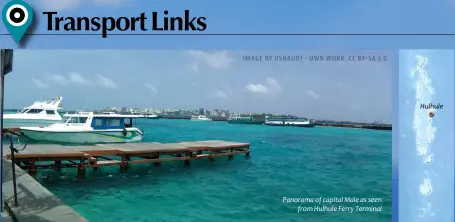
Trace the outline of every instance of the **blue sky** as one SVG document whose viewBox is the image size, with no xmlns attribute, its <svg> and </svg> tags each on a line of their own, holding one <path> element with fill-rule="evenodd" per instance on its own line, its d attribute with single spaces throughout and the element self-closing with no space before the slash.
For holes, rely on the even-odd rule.
<svg viewBox="0 0 455 222">
<path fill-rule="evenodd" d="M 392 110 L 392 94 L 390 90 L 392 83 L 392 67 L 390 62 L 312 62 L 308 61 L 292 62 L 250 62 L 242 60 L 244 55 L 300 55 L 305 57 L 324 55 L 363 55 L 386 56 L 391 59 L 388 51 L 328 51 L 324 52 L 302 51 L 200 51 L 196 50 L 162 51 L 143 50 L 139 51 L 101 50 L 96 51 L 84 50 L 17 50 L 15 54 L 15 73 L 6 77 L 6 108 L 20 108 L 41 97 L 48 98 L 62 95 L 65 99 L 64 106 L 68 109 L 83 109 L 87 103 L 88 109 L 97 109 L 109 106 L 123 106 L 143 108 L 224 108 L 244 112 L 279 112 L 326 119 L 370 121 L 390 121 Z"/>
</svg>

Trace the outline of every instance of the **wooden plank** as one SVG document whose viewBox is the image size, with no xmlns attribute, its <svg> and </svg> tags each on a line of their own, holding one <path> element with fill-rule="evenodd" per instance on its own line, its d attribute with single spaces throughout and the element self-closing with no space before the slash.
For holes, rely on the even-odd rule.
<svg viewBox="0 0 455 222">
<path fill-rule="evenodd" d="M 31 157 L 28 153 L 27 156 L 23 156 L 17 157 L 15 154 L 15 162 L 28 161 L 69 161 L 80 160 L 81 158 L 81 156 L 38 156 L 38 157 L 34 155 L 32 156 Z M 86 159 L 90 158 L 90 155 L 86 154 L 83 154 L 86 156 L 82 157 L 82 158 Z M 7 159 L 9 159 L 12 157 L 8 156 L 7 155 Z"/>
<path fill-rule="evenodd" d="M 226 152 L 228 153 L 224 153 L 212 154 L 212 157 L 217 157 L 226 156 L 230 156 L 236 154 L 233 152 Z"/>
<path fill-rule="evenodd" d="M 198 154 L 200 155 L 195 155 L 197 156 L 191 158 L 195 159 L 199 159 L 206 158 L 210 157 L 210 154 Z"/>
<path fill-rule="evenodd" d="M 150 159 L 134 160 L 128 161 L 128 164 L 148 163 L 153 163 L 164 162 L 182 160 L 189 160 L 190 158 L 191 157 L 183 156 L 185 157 L 180 157 L 164 158 L 154 159 Z"/>
<path fill-rule="evenodd" d="M 193 150 L 217 150 L 233 148 L 247 148 L 251 145 L 247 143 L 232 142 L 228 141 L 216 140 L 209 140 L 205 141 L 201 141 L 187 142 L 182 142 L 180 143 L 188 147 Z"/>
<path fill-rule="evenodd" d="M 119 165 L 123 162 L 122 161 L 116 160 L 105 160 L 101 161 L 97 161 L 97 163 L 95 164 L 86 165 L 86 167 L 97 167 L 106 166 Z"/>
<path fill-rule="evenodd" d="M 130 155 L 139 154 L 165 153 L 181 152 L 185 152 L 190 151 L 190 149 L 186 147 L 179 144 L 173 144 L 151 143 L 130 143 L 128 144 L 98 144 L 98 146 L 102 146 L 106 148 L 115 149 L 116 149 L 122 152 L 121 153 Z"/>
<path fill-rule="evenodd" d="M 46 159 L 60 158 L 71 159 L 80 159 L 81 157 L 85 158 L 89 158 L 87 157 L 91 156 L 85 153 L 79 152 L 76 153 L 72 152 L 70 153 L 38 153 L 24 154 L 20 154 L 22 153 L 15 154 L 15 159 L 41 159 L 39 158 Z M 9 154 L 6 155 L 7 159 L 11 159 L 11 155 Z"/>
</svg>

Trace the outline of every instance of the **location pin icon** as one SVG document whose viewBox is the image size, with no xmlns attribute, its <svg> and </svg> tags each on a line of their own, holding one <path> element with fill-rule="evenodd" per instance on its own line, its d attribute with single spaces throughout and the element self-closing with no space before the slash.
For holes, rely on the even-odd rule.
<svg viewBox="0 0 455 222">
<path fill-rule="evenodd" d="M 5 26 L 8 30 L 15 41 L 19 43 L 22 38 L 32 22 L 33 16 L 33 12 L 31 7 L 25 2 L 21 0 L 14 0 L 7 2 L 2 11 L 2 19 Z"/>
</svg>

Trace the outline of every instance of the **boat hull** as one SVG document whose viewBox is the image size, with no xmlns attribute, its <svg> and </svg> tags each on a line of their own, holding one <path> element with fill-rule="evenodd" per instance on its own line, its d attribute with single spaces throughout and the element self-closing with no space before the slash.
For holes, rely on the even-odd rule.
<svg viewBox="0 0 455 222">
<path fill-rule="evenodd" d="M 233 124 L 244 124 L 257 125 L 261 125 L 265 122 L 261 121 L 242 121 L 232 120 L 228 120 L 228 123 Z"/>
<path fill-rule="evenodd" d="M 144 118 L 149 119 L 160 119 L 160 116 L 147 116 Z"/>
<path fill-rule="evenodd" d="M 4 118 L 3 121 L 3 128 L 12 128 L 27 127 L 31 127 L 48 126 L 50 125 L 58 122 L 58 120 L 52 120 L 32 119 L 22 119 L 8 118 Z"/>
<path fill-rule="evenodd" d="M 26 129 L 21 129 L 21 132 L 28 138 L 32 140 L 40 141 L 44 141 L 56 143 L 65 143 L 84 144 L 107 143 L 119 143 L 136 142 L 140 142 L 143 137 L 142 133 L 135 130 L 128 130 L 125 136 L 123 130 L 109 131 L 92 131 L 70 132 L 60 132 L 46 131 Z"/>
<path fill-rule="evenodd" d="M 315 127 L 316 124 L 294 124 L 290 123 L 286 124 L 272 123 L 265 123 L 265 125 L 272 126 L 283 126 L 298 127 L 311 128 Z"/>
</svg>

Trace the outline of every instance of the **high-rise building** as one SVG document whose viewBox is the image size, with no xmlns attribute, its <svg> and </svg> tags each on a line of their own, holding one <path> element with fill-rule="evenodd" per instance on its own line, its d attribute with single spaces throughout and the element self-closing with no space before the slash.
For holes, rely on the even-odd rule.
<svg viewBox="0 0 455 222">
<path fill-rule="evenodd" d="M 206 113 L 204 108 L 200 108 L 199 111 L 199 115 L 205 115 L 205 113 Z"/>
</svg>

